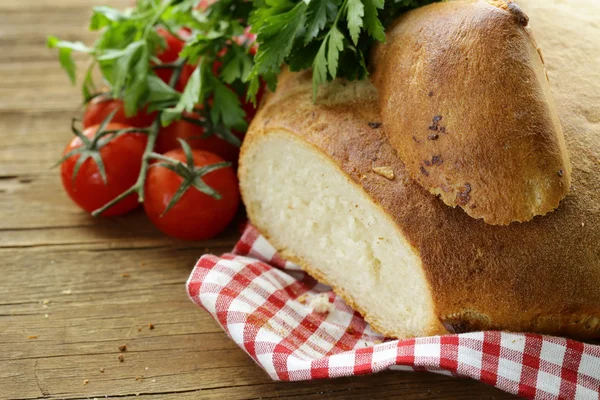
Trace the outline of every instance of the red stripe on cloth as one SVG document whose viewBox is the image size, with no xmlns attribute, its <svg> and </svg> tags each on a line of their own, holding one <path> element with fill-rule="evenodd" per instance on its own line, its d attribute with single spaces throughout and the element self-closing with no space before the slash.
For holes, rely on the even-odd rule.
<svg viewBox="0 0 600 400">
<path fill-rule="evenodd" d="M 584 343 L 568 340 L 566 342 L 566 348 L 560 375 L 562 379 L 560 387 L 560 396 L 563 398 L 575 398 L 578 382 L 579 384 L 578 372 L 584 348 Z"/>
<path fill-rule="evenodd" d="M 202 257 L 197 263 L 188 281 L 187 287 L 188 295 L 197 305 L 203 308 L 204 307 L 200 300 L 199 295 L 205 277 L 211 269 L 215 266 L 218 261 L 218 258 L 214 258 Z"/>
<path fill-rule="evenodd" d="M 278 344 L 274 351 L 277 354 L 279 350 L 278 357 L 274 361 L 275 366 L 279 373 L 280 370 L 286 370 L 283 374 L 279 375 L 281 379 L 289 379 L 289 374 L 287 373 L 289 357 L 294 353 L 300 351 L 301 347 L 306 343 L 308 339 L 317 329 L 319 325 L 311 321 L 311 315 L 309 315 L 300 322 L 301 323 L 287 335 L 285 339 Z M 322 353 L 324 349 L 320 349 Z M 287 350 L 295 349 L 291 351 Z"/>
<path fill-rule="evenodd" d="M 459 338 L 454 335 L 452 336 L 444 336 L 440 337 L 441 354 L 440 361 L 440 368 L 444 369 L 449 371 L 456 372 L 458 368 L 458 358 Z"/>
<path fill-rule="evenodd" d="M 270 264 L 274 266 L 282 269 L 284 268 L 286 264 L 286 260 L 281 257 L 278 253 L 275 253 L 273 257 L 271 259 Z"/>
<path fill-rule="evenodd" d="M 499 332 L 490 331 L 492 332 L 484 332 L 484 340 L 482 346 L 482 369 L 480 379 L 484 382 L 491 385 L 496 385 L 498 377 L 498 366 L 501 349 L 500 342 L 501 337 Z"/>
<path fill-rule="evenodd" d="M 289 372 L 287 364 L 287 361 L 293 350 L 288 347 L 282 342 L 278 343 L 273 350 L 273 362 L 277 375 L 278 379 L 285 381 L 290 380 Z"/>
<path fill-rule="evenodd" d="M 314 360 L 311 364 L 310 371 L 312 379 L 321 379 L 330 377 L 329 370 L 330 372 L 329 365 L 329 357 L 325 357 L 320 359 Z"/>
<path fill-rule="evenodd" d="M 536 386 L 540 363 L 540 357 L 542 346 L 542 336 L 530 334 L 525 337 L 525 348 L 522 361 L 523 365 L 522 369 L 518 395 L 529 398 L 535 398 L 536 394 Z"/>
<path fill-rule="evenodd" d="M 233 301 L 237 299 L 246 288 L 251 285 L 254 279 L 270 269 L 267 265 L 260 262 L 248 264 L 248 265 L 233 276 L 228 286 L 223 288 L 219 294 L 216 303 L 218 305 L 216 317 L 223 327 L 227 326 L 230 306 Z M 254 342 L 251 346 L 244 346 L 249 355 L 256 359 L 256 354 L 254 350 Z M 245 329 L 254 329 L 257 325 L 254 323 L 245 323 Z"/>
<path fill-rule="evenodd" d="M 232 252 L 239 255 L 245 256 L 250 254 L 252 247 L 254 243 L 260 236 L 259 232 L 253 227 L 250 229 L 246 229 L 240 239 L 235 246 Z"/>
<path fill-rule="evenodd" d="M 247 323 L 244 327 L 244 346 L 247 352 L 253 356 L 256 355 L 255 347 L 256 343 L 256 337 L 260 329 L 262 329 L 265 325 L 269 324 L 269 320 L 274 316 L 285 303 L 285 300 L 281 294 L 281 291 L 277 291 L 267 298 L 264 304 L 260 307 L 252 314 L 249 317 Z"/>
<path fill-rule="evenodd" d="M 291 343 L 297 351 L 302 351 L 303 345 L 315 351 L 322 353 L 328 351 L 315 342 L 309 342 L 309 340 L 314 333 L 318 330 L 325 321 L 323 316 L 311 313 L 304 317 L 296 327 L 291 331 L 283 341 Z M 321 338 L 330 343 L 333 339 L 331 335 L 326 335 Z"/>
<path fill-rule="evenodd" d="M 348 351 L 354 349 L 358 341 L 362 339 L 366 325 L 361 315 L 355 312 L 352 316 L 347 328 L 341 327 L 341 329 L 345 329 L 345 332 L 341 335 L 339 339 L 325 355 L 330 355 L 338 353 L 341 351 Z"/>
<path fill-rule="evenodd" d="M 396 364 L 399 365 L 408 365 L 413 366 L 415 359 L 415 339 L 406 339 L 408 340 L 399 341 L 397 349 Z"/>
<path fill-rule="evenodd" d="M 300 282 L 294 281 L 293 283 L 274 292 L 266 298 L 262 306 L 258 307 L 253 314 L 249 318 L 249 322 L 244 325 L 243 340 L 243 345 L 246 351 L 256 360 L 256 338 L 261 329 L 265 327 L 273 329 L 272 325 L 288 325 L 285 321 L 281 320 L 273 321 L 272 318 L 284 308 L 291 295 L 296 296 L 310 290 Z M 289 343 L 285 339 L 275 346 L 273 360 L 279 380 L 289 380 L 289 375 L 287 372 L 287 360 L 292 351 L 288 345 L 296 346 L 294 343 Z M 248 267 L 252 267 L 259 263 L 248 265 Z M 300 317 L 290 312 L 295 318 Z M 293 333 L 289 334 L 293 337 Z M 291 337 L 287 336 L 288 340 Z"/>
<path fill-rule="evenodd" d="M 373 352 L 373 347 L 368 347 L 362 348 L 356 350 L 355 354 L 354 367 L 354 371 L 353 371 L 355 375 L 361 375 L 368 374 L 373 372 L 372 364 Z"/>
</svg>

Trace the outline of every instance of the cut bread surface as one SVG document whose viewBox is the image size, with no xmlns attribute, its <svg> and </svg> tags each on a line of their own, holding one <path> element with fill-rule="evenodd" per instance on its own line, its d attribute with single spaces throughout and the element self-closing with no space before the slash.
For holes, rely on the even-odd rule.
<svg viewBox="0 0 600 400">
<path fill-rule="evenodd" d="M 329 158 L 315 147 L 282 130 L 276 130 L 252 139 L 252 145 L 248 146 L 241 159 L 241 185 L 250 219 L 258 228 L 287 257 L 302 264 L 311 274 L 335 287 L 337 292 L 364 315 L 377 330 L 401 337 L 423 336 L 435 333 L 438 325 L 430 289 L 421 266 L 420 258 L 385 212 Z"/>
</svg>

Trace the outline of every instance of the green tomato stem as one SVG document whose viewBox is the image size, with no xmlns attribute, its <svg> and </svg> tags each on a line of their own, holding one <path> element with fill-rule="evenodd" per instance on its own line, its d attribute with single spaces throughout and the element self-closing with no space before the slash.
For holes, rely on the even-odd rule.
<svg viewBox="0 0 600 400">
<path fill-rule="evenodd" d="M 138 180 L 136 184 L 136 191 L 138 194 L 138 201 L 143 204 L 144 198 L 144 188 L 147 171 L 149 167 L 150 156 L 153 152 L 158 135 L 161 125 L 161 114 L 163 113 L 158 113 L 157 117 L 152 125 L 150 132 L 148 136 L 148 140 L 147 144 L 142 161 L 142 165 L 140 173 Z"/>
<path fill-rule="evenodd" d="M 128 196 L 134 193 L 137 193 L 139 202 L 143 204 L 144 198 L 144 189 L 146 177 L 150 164 L 150 160 L 157 155 L 153 152 L 155 145 L 161 126 L 161 118 L 162 112 L 159 112 L 149 129 L 139 129 L 134 131 L 148 131 L 148 139 L 142 160 L 141 170 L 136 183 L 128 189 L 100 208 L 92 212 L 91 215 L 95 217 L 99 216 L 105 211 Z M 174 71 L 169 83 L 170 87 L 174 87 L 180 78 L 183 68 L 186 63 L 187 59 L 179 59 L 175 64 Z"/>
<path fill-rule="evenodd" d="M 100 216 L 105 211 L 125 198 L 134 193 L 138 193 L 138 201 L 143 203 L 144 195 L 144 188 L 147 171 L 149 167 L 149 158 L 147 155 L 151 154 L 155 145 L 160 128 L 160 112 L 151 127 L 148 136 L 148 140 L 142 160 L 142 164 L 139 176 L 135 184 L 109 202 L 100 208 L 92 212 L 91 215 L 95 217 Z"/>
</svg>

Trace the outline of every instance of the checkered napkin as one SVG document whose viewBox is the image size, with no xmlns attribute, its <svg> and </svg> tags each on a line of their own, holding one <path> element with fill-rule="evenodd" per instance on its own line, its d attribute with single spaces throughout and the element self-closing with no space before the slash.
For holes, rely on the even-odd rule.
<svg viewBox="0 0 600 400">
<path fill-rule="evenodd" d="M 221 256 L 205 255 L 197 263 L 187 283 L 189 297 L 213 316 L 232 339 L 243 349 L 275 380 L 292 381 L 369 374 L 388 369 L 427 371 L 476 379 L 510 393 L 537 399 L 600 399 L 600 347 L 566 339 L 530 334 L 519 334 L 491 331 L 403 340 L 389 340 L 373 331 L 367 323 L 327 286 L 320 284 L 297 266 L 281 258 L 270 244 L 253 227 L 248 226 L 232 253 Z M 330 308 L 330 312 L 320 313 L 312 309 L 316 299 Z"/>
</svg>

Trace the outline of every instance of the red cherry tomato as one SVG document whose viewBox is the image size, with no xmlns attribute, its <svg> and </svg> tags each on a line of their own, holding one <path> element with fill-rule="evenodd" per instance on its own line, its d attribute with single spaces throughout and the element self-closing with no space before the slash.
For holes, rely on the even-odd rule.
<svg viewBox="0 0 600 400">
<path fill-rule="evenodd" d="M 129 117 L 125 116 L 125 110 L 123 101 L 119 99 L 114 99 L 106 95 L 101 95 L 92 99 L 88 104 L 84 112 L 83 119 L 83 127 L 87 128 L 92 126 L 101 124 L 108 116 L 112 112 L 116 109 L 118 110 L 111 121 L 113 123 L 119 123 L 135 127 L 144 128 L 149 126 L 155 121 L 156 113 L 149 114 L 143 110 L 139 111 L 135 116 Z"/>
<path fill-rule="evenodd" d="M 166 48 L 161 50 L 157 55 L 157 58 L 160 59 L 162 63 L 172 63 L 178 60 L 180 52 L 182 51 L 186 43 L 165 29 L 159 27 L 156 32 L 166 40 Z M 186 64 L 183 68 L 179 79 L 174 89 L 182 93 L 195 69 L 194 65 Z M 156 75 L 162 79 L 165 83 L 169 84 L 171 78 L 173 73 L 172 69 L 164 68 L 155 69 Z M 181 28 L 178 33 L 183 38 L 188 37 L 190 33 L 189 29 Z"/>
<path fill-rule="evenodd" d="M 142 159 L 147 142 L 147 136 L 140 133 L 128 133 L 111 140 L 99 150 L 106 172 L 107 184 L 103 181 L 96 162 L 89 158 L 82 164 L 74 181 L 72 177 L 75 165 L 80 156 L 76 154 L 64 161 L 61 165 L 61 176 L 63 185 L 68 194 L 75 203 L 87 212 L 91 212 L 101 207 L 135 184 L 141 169 Z M 124 214 L 136 208 L 139 204 L 136 195 L 132 194 L 104 212 L 101 216 L 114 216 Z M 64 154 L 83 145 L 80 138 L 74 137 L 65 149 Z M 91 140 L 97 132 L 98 126 L 93 126 L 84 130 L 83 134 Z M 105 130 L 117 130 L 129 128 L 131 126 L 115 123 L 110 123 Z"/>
<path fill-rule="evenodd" d="M 222 198 L 218 200 L 191 187 L 185 193 L 180 199 L 165 215 L 161 217 L 172 198 L 182 183 L 182 177 L 165 167 L 154 165 L 149 169 L 145 184 L 145 195 L 144 208 L 150 220 L 163 232 L 170 236 L 188 240 L 206 240 L 220 233 L 232 220 L 235 215 L 239 205 L 239 190 L 236 175 L 231 167 L 223 168 L 211 172 L 202 177 L 205 183 L 220 193 Z M 199 150 L 193 150 L 194 165 L 198 167 L 215 164 L 224 160 L 214 154 Z M 186 158 L 184 152 L 180 149 L 168 152 L 164 155 L 186 163 Z"/>
<path fill-rule="evenodd" d="M 179 149 L 181 146 L 178 139 L 183 139 L 194 149 L 205 150 L 214 153 L 227 161 L 232 161 L 236 166 L 239 153 L 239 148 L 220 138 L 215 135 L 212 135 L 206 138 L 202 138 L 205 128 L 186 121 L 181 120 L 174 122 L 166 127 L 162 127 L 156 141 L 155 151 L 162 154 L 172 150 Z M 241 140 L 243 139 L 243 134 L 235 132 L 236 136 Z"/>
<path fill-rule="evenodd" d="M 180 52 L 184 49 L 185 42 L 180 39 L 172 34 L 167 30 L 162 27 L 157 28 L 157 33 L 164 38 L 166 43 L 166 47 L 159 52 L 157 56 L 162 62 L 167 63 L 175 62 L 179 57 Z"/>
</svg>

